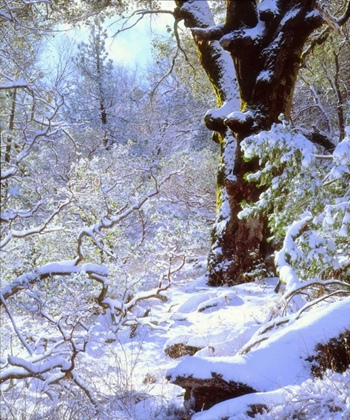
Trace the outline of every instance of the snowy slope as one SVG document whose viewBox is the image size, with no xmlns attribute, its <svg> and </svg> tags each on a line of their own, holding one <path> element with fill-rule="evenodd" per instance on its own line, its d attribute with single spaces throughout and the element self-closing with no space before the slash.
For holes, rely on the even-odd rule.
<svg viewBox="0 0 350 420">
<path fill-rule="evenodd" d="M 304 386 L 316 383 L 322 390 L 322 381 L 314 381 L 310 372 L 311 364 L 305 359 L 314 353 L 316 343 L 325 343 L 345 330 L 350 328 L 350 298 L 325 303 L 306 312 L 299 318 L 269 332 L 269 339 L 262 342 L 246 354 L 239 354 L 240 349 L 246 344 L 263 325 L 281 298 L 273 291 L 278 279 L 270 279 L 263 282 L 214 289 L 206 286 L 204 276 L 196 280 L 196 270 L 187 265 L 187 270 L 166 294 L 168 300 L 165 305 L 156 305 L 152 310 L 153 315 L 167 330 L 148 332 L 143 345 L 142 362 L 136 370 L 141 379 L 141 372 L 155 372 L 156 382 L 150 392 L 154 399 L 138 404 L 135 419 L 159 419 L 172 418 L 161 410 L 158 414 L 154 407 L 159 406 L 160 393 L 166 405 L 170 403 L 179 410 L 183 402 L 184 390 L 170 383 L 178 376 L 192 375 L 197 378 L 209 378 L 212 372 L 222 375 L 225 380 L 245 383 L 260 392 L 218 404 L 209 410 L 194 415 L 193 420 L 213 420 L 230 416 L 234 419 L 239 418 L 249 418 L 245 413 L 245 408 L 252 404 L 261 404 L 287 407 L 285 403 L 293 393 L 300 393 Z M 180 343 L 187 347 L 199 349 L 194 356 L 186 355 L 177 359 L 172 359 L 166 356 L 164 351 Z M 333 378 L 329 383 L 349 384 L 349 372 Z M 350 412 L 350 400 L 342 398 L 345 416 Z M 171 378 L 169 383 L 164 382 L 165 375 Z M 324 419 L 330 418 L 327 409 Z M 332 395 L 327 387 L 328 398 Z"/>
<path fill-rule="evenodd" d="M 281 296 L 273 292 L 278 279 L 273 279 L 231 287 L 209 288 L 205 282 L 205 258 L 186 265 L 173 281 L 172 287 L 163 293 L 165 302 L 159 299 L 140 302 L 142 307 L 150 309 L 148 322 L 133 329 L 125 328 L 116 335 L 110 332 L 107 325 L 101 325 L 94 331 L 85 353 L 81 354 L 80 365 L 85 369 L 80 373 L 93 388 L 100 403 L 98 414 L 89 417 L 83 414 L 75 418 L 97 418 L 101 420 L 182 420 L 191 416 L 193 420 L 249 419 L 246 413 L 251 406 L 258 405 L 273 407 L 270 413 L 258 414 L 257 418 L 293 418 L 296 409 L 308 413 L 307 419 L 327 420 L 331 419 L 344 420 L 350 418 L 350 371 L 343 374 L 328 373 L 322 381 L 313 379 L 310 370 L 311 365 L 305 358 L 313 354 L 317 343 L 325 343 L 350 326 L 350 297 L 322 303 L 304 312 L 298 320 L 290 316 L 289 322 L 276 326 L 263 335 L 258 334 L 281 302 Z M 171 383 L 178 376 L 210 377 L 213 371 L 228 381 L 236 381 L 249 385 L 258 392 L 222 402 L 207 410 L 195 414 L 183 409 L 184 389 Z M 27 412 L 35 413 L 39 386 L 34 381 L 27 393 Z M 186 355 L 175 359 L 168 356 L 169 350 L 180 344 L 196 353 L 192 356 Z M 266 338 L 246 352 L 240 351 L 261 337 Z M 47 410 L 52 406 L 52 401 L 43 394 Z M 29 391 L 33 392 L 32 407 L 29 395 Z M 276 323 L 283 318 L 276 316 Z M 37 414 L 27 418 L 39 418 Z"/>
</svg>

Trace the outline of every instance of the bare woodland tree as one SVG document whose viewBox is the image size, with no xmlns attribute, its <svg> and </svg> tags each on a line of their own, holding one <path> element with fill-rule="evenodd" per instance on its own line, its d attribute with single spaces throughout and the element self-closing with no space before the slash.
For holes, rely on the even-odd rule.
<svg viewBox="0 0 350 420">
<path fill-rule="evenodd" d="M 302 67 L 294 98 L 292 117 L 293 124 L 302 128 L 302 132 L 312 140 L 316 142 L 329 151 L 334 150 L 334 143 L 344 140 L 345 134 L 345 127 L 347 123 L 347 113 L 349 97 L 349 67 L 350 53 L 349 30 L 348 26 L 343 26 L 341 31 L 331 30 L 329 25 L 320 32 L 327 40 L 319 45 L 315 44 L 318 38 L 314 37 L 315 42 L 311 41 L 308 47 L 304 50 Z M 312 125 L 310 129 L 310 120 Z"/>
</svg>

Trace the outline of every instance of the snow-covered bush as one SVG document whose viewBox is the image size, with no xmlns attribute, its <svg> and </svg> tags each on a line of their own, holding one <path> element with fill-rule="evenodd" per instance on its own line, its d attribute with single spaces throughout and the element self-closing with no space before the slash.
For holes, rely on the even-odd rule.
<svg viewBox="0 0 350 420">
<path fill-rule="evenodd" d="M 87 154 L 76 139 L 58 135 L 53 146 L 43 133 L 43 144 L 31 149 L 25 159 L 28 175 L 24 177 L 16 176 L 6 179 L 7 199 L 3 201 L 2 218 L 4 222 L 1 261 L 2 279 L 1 302 L 2 310 L 7 313 L 3 324 L 1 376 L 7 411 L 16 397 L 19 411 L 12 414 L 17 417 L 22 409 L 41 415 L 50 411 L 45 395 L 63 404 L 61 409 L 73 413 L 81 410 L 85 402 L 83 418 L 94 418 L 101 393 L 97 388 L 94 367 L 94 356 L 104 357 L 106 343 L 114 343 L 123 326 L 132 327 L 128 334 L 135 335 L 137 326 L 157 327 L 148 315 L 150 311 L 146 300 L 162 302 L 161 292 L 167 289 L 188 255 L 202 253 L 209 244 L 210 221 L 213 217 L 214 187 L 213 153 L 206 150 L 190 153 L 183 151 L 154 160 L 151 155 L 133 154 L 133 144 L 117 145 L 108 151 L 98 148 Z M 110 366 L 106 356 L 108 375 L 120 378 L 122 366 Z M 81 393 L 81 406 L 78 399 L 72 407 L 71 393 Z M 30 212 L 26 206 L 33 206 L 38 199 L 37 212 Z M 207 176 L 198 177 L 197 173 L 203 171 Z M 17 157 L 13 148 L 13 163 Z"/>
<path fill-rule="evenodd" d="M 82 99 L 78 85 L 79 77 L 72 73 L 71 58 L 63 53 L 49 75 L 39 61 L 39 34 L 19 31 L 11 27 L 1 42 L 2 59 L 0 71 L 8 76 L 1 86 L 1 223 L 0 262 L 1 276 L 0 307 L 2 319 L 0 376 L 2 396 L 1 413 L 8 418 L 18 418 L 24 415 L 31 418 L 69 416 L 76 418 L 96 418 L 96 410 L 106 396 L 122 389 L 130 395 L 138 392 L 120 379 L 134 374 L 121 363 L 116 363 L 105 348 L 119 342 L 120 334 L 138 339 L 139 330 L 165 327 L 156 324 L 150 308 L 167 300 L 164 295 L 188 256 L 208 251 L 210 225 L 214 215 L 215 189 L 215 158 L 212 152 L 197 146 L 201 139 L 196 130 L 188 130 L 189 117 L 201 127 L 198 116 L 203 105 L 196 101 L 196 109 L 187 109 L 178 83 L 161 95 L 153 95 L 153 105 L 157 103 L 156 112 L 148 102 L 151 85 L 145 81 L 130 92 L 130 81 L 134 76 L 120 70 L 118 81 L 123 80 L 122 95 L 108 87 L 108 93 L 115 102 L 113 120 L 118 126 L 108 128 L 114 145 L 105 142 L 105 130 L 91 116 L 99 116 L 100 109 L 91 101 Z M 74 105 L 89 109 L 90 114 L 76 112 Z M 110 389 L 100 381 L 109 376 Z M 104 368 L 96 367 L 96 360 L 103 360 Z M 58 412 L 49 411 L 53 400 Z M 115 344 L 114 352 L 124 350 Z M 178 99 L 174 110 L 174 97 Z"/>
<path fill-rule="evenodd" d="M 331 419 L 338 420 L 344 420 L 350 417 L 350 372 L 349 370 L 341 374 L 328 371 L 322 380 L 316 379 L 314 380 L 310 379 L 306 381 L 300 386 L 292 386 L 285 389 L 285 395 L 283 404 L 276 404 L 262 414 L 257 414 L 254 419 L 265 420 L 272 420 L 276 419 L 287 420 L 291 419 L 306 420 L 312 419 L 325 420 Z"/>
<path fill-rule="evenodd" d="M 245 204 L 239 217 L 262 214 L 267 216 L 273 239 L 277 244 L 282 241 L 294 221 L 305 221 L 298 231 L 291 232 L 284 244 L 284 255 L 295 270 L 301 280 L 316 278 L 324 279 L 332 277 L 345 280 L 349 278 L 350 256 L 350 192 L 349 188 L 350 174 L 350 133 L 348 128 L 346 138 L 338 144 L 332 155 L 319 155 L 314 145 L 307 139 L 286 123 L 274 125 L 270 131 L 263 131 L 242 141 L 242 147 L 246 159 L 259 158 L 261 169 L 256 173 L 247 175 L 247 180 L 257 183 L 265 188 L 258 202 L 251 205 Z"/>
</svg>

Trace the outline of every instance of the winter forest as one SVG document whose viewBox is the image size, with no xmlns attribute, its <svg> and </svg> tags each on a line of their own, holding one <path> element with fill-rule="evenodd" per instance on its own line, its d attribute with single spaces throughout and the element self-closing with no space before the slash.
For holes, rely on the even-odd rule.
<svg viewBox="0 0 350 420">
<path fill-rule="evenodd" d="M 254 419 L 287 420 L 350 420 L 350 4 L 349 0 L 0 0 L 1 274 L 0 309 L 0 418 L 5 420 L 235 420 Z M 123 34 L 130 33 L 146 21 L 152 57 L 145 66 L 118 61 L 112 53 Z M 172 24 L 161 23 L 165 15 Z"/>
</svg>

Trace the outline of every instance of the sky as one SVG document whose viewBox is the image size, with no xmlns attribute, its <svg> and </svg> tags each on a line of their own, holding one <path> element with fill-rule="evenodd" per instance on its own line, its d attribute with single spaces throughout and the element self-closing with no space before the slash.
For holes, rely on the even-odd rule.
<svg viewBox="0 0 350 420">
<path fill-rule="evenodd" d="M 151 46 L 151 39 L 153 34 L 170 37 L 169 36 L 166 29 L 168 25 L 172 27 L 174 20 L 171 15 L 163 14 L 158 16 L 152 15 L 153 16 L 147 15 L 131 29 L 119 33 L 116 37 L 112 38 L 109 47 L 109 54 L 110 58 L 117 63 L 134 66 L 137 65 L 143 67 L 152 59 Z M 111 36 L 117 32 L 120 27 L 120 23 L 113 24 L 113 18 L 108 27 L 108 32 Z M 169 8 L 169 2 L 161 2 L 164 3 L 168 3 L 165 8 L 168 10 L 173 10 L 172 4 Z"/>
<path fill-rule="evenodd" d="M 109 56 L 116 64 L 121 64 L 132 67 L 145 67 L 152 59 L 152 55 L 151 40 L 154 35 L 168 37 L 167 24 L 172 28 L 174 20 L 172 16 L 167 14 L 162 14 L 158 15 L 147 15 L 132 28 L 123 31 L 114 36 L 122 27 L 123 22 L 118 21 L 118 17 L 107 19 L 103 25 L 104 29 L 107 29 L 109 37 L 106 44 Z M 87 42 L 89 34 L 89 30 L 84 26 L 74 28 L 63 26 L 63 31 L 56 34 L 55 39 L 49 41 L 48 49 L 45 53 L 44 61 L 51 60 L 57 61 L 60 54 L 62 54 L 62 43 L 63 48 L 66 52 L 81 42 Z M 172 11 L 175 4 L 171 1 L 160 1 L 161 5 L 163 9 Z M 126 27 L 130 26 L 137 21 L 138 17 L 130 20 Z"/>
</svg>

